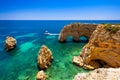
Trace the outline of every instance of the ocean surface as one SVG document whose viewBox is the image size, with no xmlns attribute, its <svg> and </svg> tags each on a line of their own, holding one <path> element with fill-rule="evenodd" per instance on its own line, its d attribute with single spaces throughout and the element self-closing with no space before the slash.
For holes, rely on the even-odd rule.
<svg viewBox="0 0 120 80">
<path fill-rule="evenodd" d="M 86 43 L 85 41 L 84 43 L 85 37 L 81 38 L 80 37 L 81 41 L 77 43 L 74 42 L 73 43 L 71 38 L 68 38 L 66 43 L 59 43 L 58 40 L 58 36 L 54 35 L 52 36 L 48 36 L 44 35 L 44 33 L 46 30 L 50 32 L 51 33 L 59 34 L 61 30 L 64 26 L 75 22 L 86 23 L 94 23 L 98 24 L 101 23 L 105 23 L 120 24 L 120 21 L 118 20 L 111 20 L 107 21 L 103 20 L 85 20 L 81 21 L 65 20 L 66 21 L 60 20 L 53 20 L 49 21 L 49 20 L 44 21 L 40 20 L 33 20 L 35 21 L 29 20 L 5 20 L 1 20 L 0 23 L 0 80 L 36 80 L 36 75 L 39 70 L 37 63 L 38 52 L 40 48 L 43 44 L 47 46 L 51 49 L 54 59 L 51 65 L 45 72 L 48 76 L 48 79 L 46 80 L 72 80 L 77 73 L 79 73 L 88 72 L 88 71 L 83 69 L 83 68 L 73 65 L 72 61 L 72 57 L 74 56 L 78 56 L 83 47 Z M 5 50 L 4 44 L 7 36 L 12 36 L 17 39 L 17 45 L 15 49 L 11 51 L 7 52 Z"/>
</svg>

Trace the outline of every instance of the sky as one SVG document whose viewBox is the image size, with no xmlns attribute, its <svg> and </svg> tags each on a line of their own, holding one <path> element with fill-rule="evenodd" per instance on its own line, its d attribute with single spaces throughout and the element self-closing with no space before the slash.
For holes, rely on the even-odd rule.
<svg viewBox="0 0 120 80">
<path fill-rule="evenodd" d="M 120 20 L 120 0 L 0 0 L 0 20 Z"/>
</svg>

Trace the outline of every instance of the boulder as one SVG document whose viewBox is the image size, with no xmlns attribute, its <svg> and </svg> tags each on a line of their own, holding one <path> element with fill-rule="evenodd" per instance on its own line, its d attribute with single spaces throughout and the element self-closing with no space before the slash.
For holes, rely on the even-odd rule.
<svg viewBox="0 0 120 80">
<path fill-rule="evenodd" d="M 120 68 L 98 68 L 100 69 L 96 69 L 92 71 L 89 73 L 79 73 L 75 76 L 73 80 L 120 80 Z"/>
<path fill-rule="evenodd" d="M 49 65 L 51 65 L 51 62 L 53 58 L 52 53 L 49 48 L 46 47 L 48 46 L 43 45 L 40 50 L 39 52 L 38 59 L 38 67 L 39 65 L 40 69 L 44 69 L 48 68 Z"/>
<path fill-rule="evenodd" d="M 15 48 L 15 46 L 17 42 L 15 38 L 8 36 L 7 36 L 5 41 L 5 45 L 6 51 L 8 51 Z"/>
<path fill-rule="evenodd" d="M 72 60 L 73 63 L 81 67 L 82 67 L 84 63 L 83 64 L 83 59 L 79 56 L 74 56 Z"/>
<path fill-rule="evenodd" d="M 46 80 L 47 76 L 45 74 L 43 70 L 42 70 L 38 72 L 36 76 L 36 80 Z"/>
<path fill-rule="evenodd" d="M 90 65 L 88 65 L 84 64 L 84 62 L 82 58 L 83 57 L 78 56 L 74 56 L 72 60 L 72 62 L 80 67 L 83 67 L 85 69 L 93 69 L 95 68 Z"/>
</svg>

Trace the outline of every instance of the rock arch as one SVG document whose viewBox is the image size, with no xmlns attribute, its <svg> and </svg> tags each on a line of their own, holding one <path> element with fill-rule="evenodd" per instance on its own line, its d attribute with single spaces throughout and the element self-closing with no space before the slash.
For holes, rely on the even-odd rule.
<svg viewBox="0 0 120 80">
<path fill-rule="evenodd" d="M 94 30 L 96 29 L 97 25 L 98 24 L 82 24 L 78 23 L 75 23 L 65 26 L 64 27 L 61 31 L 58 39 L 60 42 L 65 42 L 68 36 L 73 36 L 73 40 L 76 41 L 78 41 L 80 37 L 81 36 L 85 36 L 89 39 Z"/>
<path fill-rule="evenodd" d="M 82 34 L 79 38 L 80 41 L 83 42 L 88 42 L 89 40 L 89 38 L 87 36 L 83 35 Z M 83 40 L 84 37 L 85 40 Z"/>
</svg>

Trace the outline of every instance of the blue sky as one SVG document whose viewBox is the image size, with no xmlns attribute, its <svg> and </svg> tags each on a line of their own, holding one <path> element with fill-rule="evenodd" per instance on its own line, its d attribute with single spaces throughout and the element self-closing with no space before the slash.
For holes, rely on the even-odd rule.
<svg viewBox="0 0 120 80">
<path fill-rule="evenodd" d="M 120 20 L 120 0 L 0 0 L 0 20 Z"/>
</svg>

